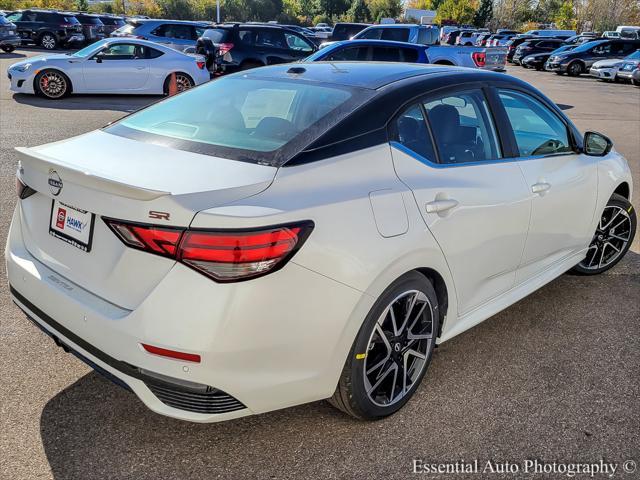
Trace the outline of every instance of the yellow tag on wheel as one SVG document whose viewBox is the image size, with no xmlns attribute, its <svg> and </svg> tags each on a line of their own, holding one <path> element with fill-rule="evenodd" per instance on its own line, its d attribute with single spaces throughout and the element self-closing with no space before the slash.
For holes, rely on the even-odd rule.
<svg viewBox="0 0 640 480">
<path fill-rule="evenodd" d="M 356 357 L 354 357 L 358 360 L 361 360 L 365 358 L 366 358 L 367 354 L 365 353 L 359 353 L 361 354 L 356 354 Z"/>
</svg>

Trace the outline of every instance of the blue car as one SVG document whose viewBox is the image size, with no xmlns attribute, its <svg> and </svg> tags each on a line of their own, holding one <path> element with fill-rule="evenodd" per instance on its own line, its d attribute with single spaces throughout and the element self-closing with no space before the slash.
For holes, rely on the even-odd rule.
<svg viewBox="0 0 640 480">
<path fill-rule="evenodd" d="M 371 61 L 394 62 L 423 63 L 429 63 L 426 52 L 427 48 L 423 45 L 392 41 L 376 40 L 348 40 L 333 43 L 326 47 L 319 50 L 305 59 L 304 62 L 328 61 Z"/>
</svg>

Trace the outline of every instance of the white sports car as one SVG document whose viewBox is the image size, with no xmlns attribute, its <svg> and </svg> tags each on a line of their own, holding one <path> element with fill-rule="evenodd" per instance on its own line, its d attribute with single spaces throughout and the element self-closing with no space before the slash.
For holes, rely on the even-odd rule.
<svg viewBox="0 0 640 480">
<path fill-rule="evenodd" d="M 160 95 L 169 93 L 171 81 L 171 74 L 175 73 L 175 84 L 178 92 L 209 81 L 210 77 L 207 70 L 204 57 L 189 55 L 161 45 L 143 40 L 127 38 L 110 38 L 92 44 L 74 53 L 31 57 L 10 66 L 8 72 L 11 90 L 17 93 L 37 94 L 52 99 L 59 99 L 70 93 L 97 94 L 145 94 Z"/>
<path fill-rule="evenodd" d="M 615 80 L 617 71 L 619 66 L 623 63 L 623 59 L 606 59 L 595 62 L 590 68 L 589 72 L 590 76 L 594 77 L 598 79 L 607 81 L 611 81 Z"/>
<path fill-rule="evenodd" d="M 196 422 L 220 421 L 326 398 L 354 417 L 372 419 L 392 414 L 409 400 L 425 375 L 436 342 L 445 342 L 531 293 L 568 270 L 589 276 L 613 267 L 627 251 L 636 230 L 636 213 L 631 205 L 632 185 L 630 168 L 604 135 L 588 131 L 583 137 L 560 109 L 533 87 L 511 76 L 462 68 L 395 63 L 315 63 L 269 66 L 227 76 L 149 107 L 100 130 L 67 140 L 19 150 L 18 198 L 5 252 L 12 298 L 34 323 L 101 373 L 136 393 L 152 411 Z"/>
</svg>

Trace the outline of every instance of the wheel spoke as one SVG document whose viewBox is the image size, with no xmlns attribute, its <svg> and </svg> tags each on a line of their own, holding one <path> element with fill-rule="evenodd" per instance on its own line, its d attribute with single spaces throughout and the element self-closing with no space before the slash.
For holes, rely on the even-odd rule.
<svg viewBox="0 0 640 480">
<path fill-rule="evenodd" d="M 628 234 L 626 238 L 618 235 L 614 233 L 611 233 L 609 234 L 610 238 L 614 238 L 621 241 L 626 242 L 628 242 L 630 237 L 630 233 Z"/>
</svg>

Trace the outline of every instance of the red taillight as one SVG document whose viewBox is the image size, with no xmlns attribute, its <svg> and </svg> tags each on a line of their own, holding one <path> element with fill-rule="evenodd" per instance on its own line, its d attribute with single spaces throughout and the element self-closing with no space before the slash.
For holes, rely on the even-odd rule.
<svg viewBox="0 0 640 480">
<path fill-rule="evenodd" d="M 204 69 L 206 66 L 206 62 L 204 61 L 196 61 L 196 63 L 199 69 Z"/>
<path fill-rule="evenodd" d="M 313 228 L 313 223 L 309 221 L 291 225 L 286 225 L 243 231 L 225 231 L 193 230 L 128 223 L 117 220 L 104 219 L 108 226 L 127 246 L 174 259 L 219 282 L 228 282 L 249 279 L 272 272 L 282 267 L 291 256 L 301 247 Z"/>
<path fill-rule="evenodd" d="M 150 353 L 161 356 L 191 362 L 200 363 L 201 359 L 200 355 L 171 350 L 167 349 L 146 344 L 141 344 L 144 349 L 145 350 Z"/>
<path fill-rule="evenodd" d="M 222 43 L 218 44 L 218 54 L 219 56 L 223 56 L 227 53 L 234 47 L 234 43 Z"/>
<path fill-rule="evenodd" d="M 472 52 L 472 57 L 475 63 L 478 67 L 484 67 L 486 63 L 486 54 L 483 52 L 474 52 L 473 54 Z"/>
</svg>

